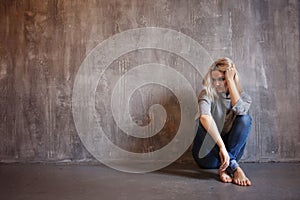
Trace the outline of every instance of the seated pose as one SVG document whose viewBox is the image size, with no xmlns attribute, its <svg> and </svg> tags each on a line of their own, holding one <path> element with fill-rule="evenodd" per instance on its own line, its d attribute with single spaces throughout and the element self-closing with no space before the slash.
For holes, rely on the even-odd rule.
<svg viewBox="0 0 300 200">
<path fill-rule="evenodd" d="M 232 182 L 241 186 L 250 186 L 251 184 L 250 180 L 248 179 L 238 163 L 242 156 L 244 151 L 247 139 L 251 129 L 252 120 L 248 112 L 251 102 L 250 96 L 243 91 L 240 84 L 238 74 L 234 63 L 228 58 L 222 58 L 215 61 L 210 67 L 208 72 L 205 76 L 203 82 L 203 89 L 200 94 L 199 99 L 199 118 L 197 118 L 199 124 L 194 141 L 192 150 L 193 156 L 197 164 L 202 168 L 218 168 L 219 177 L 222 182 Z"/>
</svg>

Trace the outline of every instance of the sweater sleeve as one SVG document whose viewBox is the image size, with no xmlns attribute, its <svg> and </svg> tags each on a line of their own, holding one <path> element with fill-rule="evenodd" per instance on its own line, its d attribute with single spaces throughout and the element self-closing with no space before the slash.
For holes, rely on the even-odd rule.
<svg viewBox="0 0 300 200">
<path fill-rule="evenodd" d="M 237 102 L 232 108 L 233 112 L 237 115 L 246 115 L 248 112 L 252 101 L 250 96 L 244 92 L 242 92 L 241 95 L 241 97 Z"/>
<path fill-rule="evenodd" d="M 207 96 L 205 91 L 204 90 L 200 93 L 199 100 L 199 112 L 200 116 L 203 115 L 210 115 L 211 117 L 211 103 L 212 105 L 211 99 Z"/>
</svg>

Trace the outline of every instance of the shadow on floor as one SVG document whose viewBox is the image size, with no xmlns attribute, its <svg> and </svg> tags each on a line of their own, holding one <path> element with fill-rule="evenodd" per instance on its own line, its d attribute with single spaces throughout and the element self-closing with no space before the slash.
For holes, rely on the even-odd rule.
<svg viewBox="0 0 300 200">
<path fill-rule="evenodd" d="M 217 170 L 211 169 L 203 169 L 199 168 L 196 164 L 176 164 L 176 163 L 167 167 L 156 172 L 156 173 L 165 174 L 183 177 L 192 178 L 196 179 L 209 180 L 213 179 L 219 181 L 219 177 L 217 173 Z"/>
</svg>

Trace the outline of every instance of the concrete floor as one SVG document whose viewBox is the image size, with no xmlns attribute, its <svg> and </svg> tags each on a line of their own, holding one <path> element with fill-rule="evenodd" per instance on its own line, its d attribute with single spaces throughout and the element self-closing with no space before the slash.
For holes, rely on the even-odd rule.
<svg viewBox="0 0 300 200">
<path fill-rule="evenodd" d="M 241 165 L 251 179 L 253 186 L 249 187 L 241 187 L 230 183 L 226 184 L 220 182 L 216 174 L 216 170 L 200 170 L 195 164 L 174 164 L 160 171 L 144 174 L 130 174 L 117 171 L 101 165 L 89 165 L 35 164 L 0 164 L 0 200 L 7 200 L 94 200 L 127 200 L 125 199 L 134 200 L 163 200 L 178 199 L 182 200 L 217 199 L 227 200 L 244 199 L 281 199 L 300 199 L 300 163 L 265 163 L 263 164 L 245 163 Z"/>
</svg>

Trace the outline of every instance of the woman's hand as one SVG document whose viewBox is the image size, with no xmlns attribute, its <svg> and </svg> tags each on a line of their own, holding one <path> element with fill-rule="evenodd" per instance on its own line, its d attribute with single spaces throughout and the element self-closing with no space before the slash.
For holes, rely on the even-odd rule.
<svg viewBox="0 0 300 200">
<path fill-rule="evenodd" d="M 231 104 L 232 107 L 237 103 L 240 98 L 240 92 L 237 87 L 236 83 L 237 83 L 235 79 L 239 78 L 238 77 L 236 68 L 234 64 L 232 64 L 232 67 L 225 72 L 225 77 L 228 89 L 230 94 Z"/>
<path fill-rule="evenodd" d="M 225 75 L 225 79 L 228 80 L 233 80 L 236 74 L 236 69 L 234 63 L 231 68 L 227 70 L 226 69 Z"/>
<path fill-rule="evenodd" d="M 220 148 L 219 157 L 220 155 L 221 165 L 219 169 L 221 171 L 225 171 L 226 169 L 229 165 L 230 158 L 228 153 L 225 147 L 221 147 L 223 148 Z"/>
</svg>

